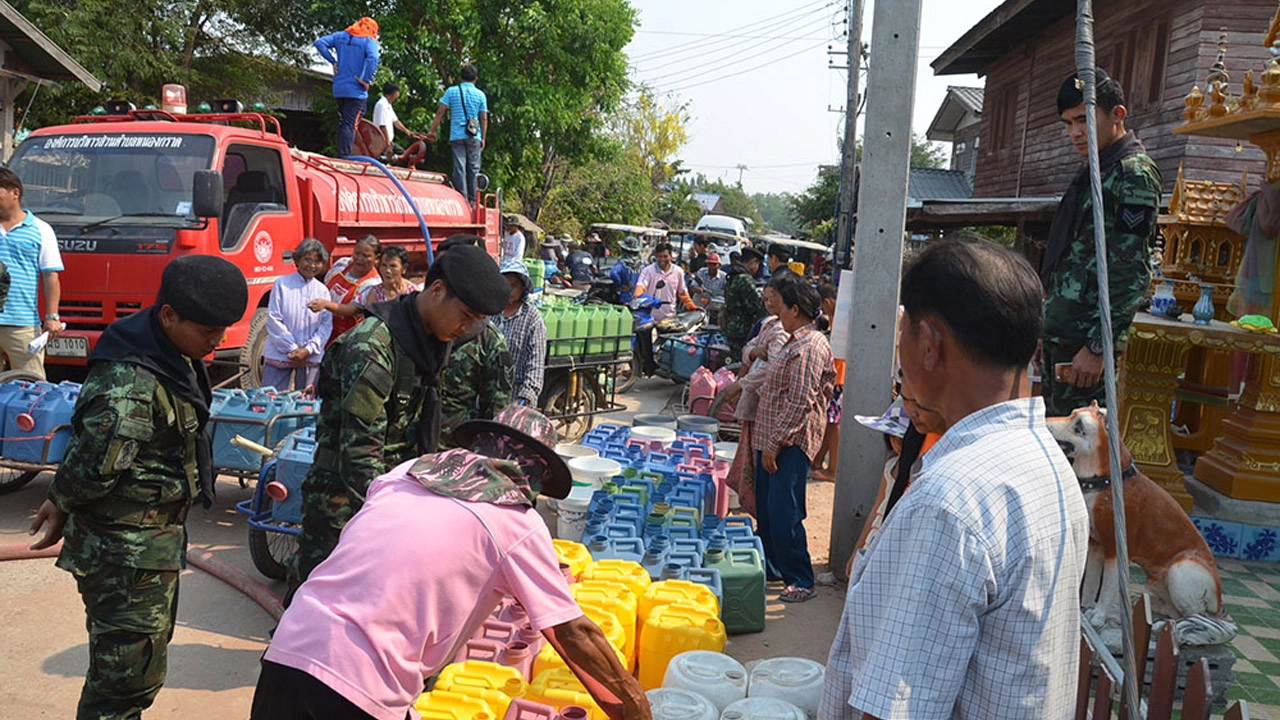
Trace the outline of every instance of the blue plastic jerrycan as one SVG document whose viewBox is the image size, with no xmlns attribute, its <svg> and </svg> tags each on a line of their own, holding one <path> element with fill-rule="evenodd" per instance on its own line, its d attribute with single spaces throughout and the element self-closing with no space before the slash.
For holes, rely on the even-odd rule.
<svg viewBox="0 0 1280 720">
<path fill-rule="evenodd" d="M 273 501 L 272 510 L 272 519 L 278 522 L 300 523 L 302 512 L 302 483 L 312 464 L 316 447 L 314 428 L 306 428 L 288 436 L 278 456 L 275 481 L 269 484 L 266 491 Z"/>
<path fill-rule="evenodd" d="M 5 446 L 6 457 L 18 461 L 36 463 L 56 463 L 62 461 L 71 433 L 69 425 L 74 407 L 79 395 L 79 385 L 68 384 L 60 386 L 49 386 L 41 388 L 30 388 L 6 407 Z"/>
</svg>

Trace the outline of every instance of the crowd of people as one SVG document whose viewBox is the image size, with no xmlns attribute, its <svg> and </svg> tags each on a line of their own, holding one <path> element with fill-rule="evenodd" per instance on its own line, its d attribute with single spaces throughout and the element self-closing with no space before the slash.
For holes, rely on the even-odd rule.
<svg viewBox="0 0 1280 720">
<path fill-rule="evenodd" d="M 547 330 L 530 302 L 529 272 L 516 257 L 497 263 L 477 236 L 456 235 L 442 242 L 420 288 L 405 279 L 407 255 L 369 236 L 333 267 L 324 244 L 304 238 L 292 252 L 296 272 L 277 279 L 268 308 L 264 377 L 285 387 L 313 388 L 322 400 L 313 465 L 305 480 L 299 550 L 290 563 L 287 608 L 262 661 L 252 718 L 403 718 L 424 686 L 506 595 L 514 596 L 610 718 L 650 718 L 643 691 L 569 592 L 545 525 L 533 510 L 538 495 L 565 498 L 572 484 L 551 423 L 536 411 Z M 885 434 L 888 448 L 874 509 L 848 565 L 849 589 L 829 656 L 819 718 L 1065 718 L 1074 714 L 1082 577 L 1090 528 L 1073 469 L 1046 428 L 1045 416 L 1100 396 L 1091 214 L 1080 183 L 1063 201 L 1040 273 L 1013 251 L 986 242 L 938 241 L 913 256 L 901 279 L 896 400 L 882 416 L 856 420 Z M 79 718 L 138 717 L 163 686 L 186 552 L 186 516 L 196 501 L 209 505 L 214 478 L 208 434 L 210 383 L 203 361 L 247 312 L 248 287 L 241 270 L 219 257 L 188 255 L 166 265 L 155 304 L 110 325 L 95 346 L 65 456 L 29 529 L 39 550 L 63 541 L 57 565 L 73 575 L 85 606 L 91 660 L 77 711 Z M 835 471 L 843 369 L 825 336 L 835 318 L 835 291 L 790 270 L 786 246 L 742 249 L 722 276 L 718 255 L 696 245 L 689 259 L 703 294 L 723 293 L 722 328 L 741 365 L 730 389 L 743 437 L 730 475 L 746 510 L 755 514 L 770 577 L 783 581 L 782 602 L 802 603 L 816 595 L 805 530 L 807 483 L 815 471 Z M 1158 173 L 1124 123 L 1123 91 L 1104 74 L 1098 90 L 1108 247 L 1117 256 L 1112 277 L 1117 348 L 1123 346 L 1144 280 L 1156 212 Z M 8 303 L 34 335 L 35 285 L 45 276 L 47 333 L 58 332 L 56 258 L 42 223 L 21 209 L 22 183 L 0 168 L 0 256 L 13 279 Z M 696 307 L 686 274 L 667 243 L 643 267 L 636 244 L 626 242 L 614 275 L 622 292 L 655 294 L 675 309 Z M 1059 113 L 1077 147 L 1084 104 L 1076 76 L 1060 88 Z M 1033 396 L 1030 374 L 1038 354 L 1047 368 L 1044 398 Z M 22 362 L 10 335 L 0 334 L 11 363 Z M 366 24 L 346 36 L 377 39 Z"/>
</svg>

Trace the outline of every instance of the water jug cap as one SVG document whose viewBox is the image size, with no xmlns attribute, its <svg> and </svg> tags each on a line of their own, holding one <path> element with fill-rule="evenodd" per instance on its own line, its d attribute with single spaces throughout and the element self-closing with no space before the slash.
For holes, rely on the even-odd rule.
<svg viewBox="0 0 1280 720">
<path fill-rule="evenodd" d="M 272 481 L 266 485 L 266 494 L 275 502 L 282 502 L 289 496 L 289 492 L 287 486 L 277 481 Z"/>
<path fill-rule="evenodd" d="M 32 415 L 24 412 L 16 416 L 15 422 L 19 429 L 24 432 L 31 432 L 35 426 L 35 421 Z"/>
</svg>

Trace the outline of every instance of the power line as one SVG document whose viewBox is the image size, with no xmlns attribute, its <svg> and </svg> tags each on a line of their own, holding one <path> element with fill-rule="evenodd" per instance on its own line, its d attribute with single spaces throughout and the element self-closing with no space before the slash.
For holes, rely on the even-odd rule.
<svg viewBox="0 0 1280 720">
<path fill-rule="evenodd" d="M 791 17 L 808 13 L 819 7 L 824 8 L 836 4 L 837 0 L 820 0 L 809 5 L 794 9 L 740 26 L 725 31 L 726 34 L 748 31 L 762 25 L 770 25 Z M 656 57 L 663 56 L 672 51 L 699 44 L 698 40 L 693 40 L 666 47 L 661 49 L 638 54 L 632 57 L 632 62 L 639 62 Z"/>
<path fill-rule="evenodd" d="M 665 56 L 630 64 L 645 72 L 653 72 L 671 65 L 693 62 L 708 63 L 718 63 L 727 57 L 733 57 L 760 45 L 729 40 L 727 41 L 712 41 L 681 52 L 669 52 Z M 820 9 L 814 13 L 782 22 L 770 29 L 780 34 L 784 32 L 794 32 L 804 34 L 812 33 L 826 25 L 825 9 Z M 778 38 L 761 44 L 767 44 L 788 41 Z"/>
<path fill-rule="evenodd" d="M 730 59 L 751 53 L 758 55 L 787 47 L 788 41 L 772 41 L 757 45 L 747 44 L 726 47 L 708 54 L 700 54 L 695 57 L 686 56 L 672 59 L 657 65 L 641 69 L 645 73 L 651 73 L 665 67 L 698 63 L 694 77 L 718 72 L 726 67 Z M 687 67 L 674 71 L 661 71 L 646 79 L 651 82 L 661 82 L 666 79 L 684 74 L 689 71 Z M 803 22 L 813 23 L 811 19 L 799 19 Z M 824 42 L 831 40 L 827 38 Z"/>
<path fill-rule="evenodd" d="M 797 52 L 784 56 L 772 59 L 766 62 L 739 71 L 707 80 L 676 87 L 668 88 L 667 91 L 673 93 L 682 91 L 730 78 L 734 77 L 766 67 L 780 61 L 785 60 L 815 49 L 829 42 L 825 40 L 817 44 L 803 48 Z"/>
<path fill-rule="evenodd" d="M 652 31 L 638 30 L 637 33 L 696 37 L 705 38 L 746 39 L 769 40 L 801 40 L 814 39 L 810 37 L 797 37 L 793 36 L 789 37 L 766 35 L 747 35 L 727 34 L 693 33 L 666 31 Z"/>
</svg>

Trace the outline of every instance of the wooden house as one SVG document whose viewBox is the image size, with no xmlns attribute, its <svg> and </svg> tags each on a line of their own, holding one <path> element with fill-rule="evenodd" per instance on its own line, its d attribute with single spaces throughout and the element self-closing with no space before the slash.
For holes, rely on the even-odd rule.
<svg viewBox="0 0 1280 720">
<path fill-rule="evenodd" d="M 1123 83 L 1129 112 L 1128 127 L 1134 129 L 1162 170 L 1166 192 L 1171 190 L 1181 163 L 1188 179 L 1238 183 L 1244 168 L 1255 178 L 1262 178 L 1266 160 L 1258 148 L 1228 140 L 1173 134 L 1172 129 L 1183 122 L 1184 98 L 1197 83 L 1202 88 L 1219 52 L 1220 36 L 1225 29 L 1228 46 L 1225 65 L 1235 86 L 1248 68 L 1259 74 L 1269 56 L 1258 40 L 1277 9 L 1277 0 L 1094 0 L 1096 63 Z M 1007 0 L 961 37 L 931 64 L 938 75 L 976 73 L 986 77 L 974 186 L 974 197 L 1033 197 L 1060 195 L 1080 165 L 1080 158 L 1065 137 L 1056 108 L 1057 89 L 1075 63 L 1075 2 L 1068 0 Z"/>
<path fill-rule="evenodd" d="M 925 135 L 929 141 L 950 143 L 952 148 L 949 169 L 961 172 L 971 187 L 977 168 L 977 159 L 980 148 L 980 135 L 983 98 L 983 88 L 950 86 L 947 93 Z"/>
</svg>

